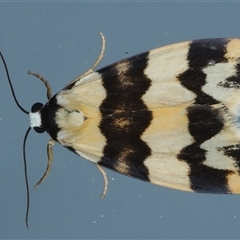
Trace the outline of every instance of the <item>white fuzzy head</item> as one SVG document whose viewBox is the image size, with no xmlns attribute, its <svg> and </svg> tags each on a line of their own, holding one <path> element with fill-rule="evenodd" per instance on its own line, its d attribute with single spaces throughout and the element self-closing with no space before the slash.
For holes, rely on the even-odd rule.
<svg viewBox="0 0 240 240">
<path fill-rule="evenodd" d="M 32 128 L 37 127 L 41 127 L 42 123 L 40 111 L 36 111 L 38 112 L 31 112 L 29 113 L 30 121 L 30 127 Z"/>
</svg>

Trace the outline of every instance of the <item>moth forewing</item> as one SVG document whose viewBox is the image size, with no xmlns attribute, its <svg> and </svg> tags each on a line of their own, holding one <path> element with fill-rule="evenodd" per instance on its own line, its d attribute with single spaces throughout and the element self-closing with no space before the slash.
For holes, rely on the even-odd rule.
<svg viewBox="0 0 240 240">
<path fill-rule="evenodd" d="M 159 48 L 125 59 L 96 71 L 94 69 L 104 55 L 105 43 L 102 34 L 102 50 L 93 67 L 75 79 L 52 98 L 47 105 L 47 113 L 43 110 L 42 119 L 48 115 L 47 130 L 53 139 L 77 154 L 91 161 L 99 166 L 103 166 L 124 174 L 157 184 L 182 190 L 212 193 L 240 193 L 240 187 L 239 138 L 240 134 L 238 120 L 240 96 L 239 91 L 239 75 L 240 39 L 209 39 L 197 40 L 179 43 Z"/>
</svg>

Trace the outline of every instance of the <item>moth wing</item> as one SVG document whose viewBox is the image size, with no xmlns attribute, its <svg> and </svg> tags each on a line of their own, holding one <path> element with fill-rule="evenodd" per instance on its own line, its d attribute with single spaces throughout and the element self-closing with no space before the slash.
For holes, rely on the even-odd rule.
<svg viewBox="0 0 240 240">
<path fill-rule="evenodd" d="M 239 79 L 238 74 L 240 51 L 240 39 L 212 39 L 179 43 L 160 48 L 123 60 L 92 73 L 73 83 L 58 93 L 57 98 L 62 107 L 81 111 L 86 118 L 82 126 L 73 126 L 67 123 L 60 133 L 60 142 L 65 146 L 72 147 L 77 154 L 89 160 L 124 174 L 157 184 L 182 190 L 219 193 L 240 193 L 240 166 L 238 157 L 240 152 L 239 141 L 240 134 L 238 121 L 240 96 L 239 84 L 234 78 Z"/>
</svg>

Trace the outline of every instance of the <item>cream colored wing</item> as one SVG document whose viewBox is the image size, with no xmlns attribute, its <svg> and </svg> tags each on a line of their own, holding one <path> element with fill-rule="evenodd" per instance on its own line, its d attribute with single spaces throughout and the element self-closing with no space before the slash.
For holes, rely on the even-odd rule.
<svg viewBox="0 0 240 240">
<path fill-rule="evenodd" d="M 59 109 L 59 113 L 56 118 L 59 129 L 57 140 L 62 144 L 86 159 L 124 174 L 157 184 L 178 189 L 199 192 L 224 193 L 240 193 L 240 124 L 238 123 L 240 95 L 240 39 L 206 39 L 180 43 L 156 49 L 121 61 L 101 69 L 73 82 L 55 96 Z"/>
</svg>

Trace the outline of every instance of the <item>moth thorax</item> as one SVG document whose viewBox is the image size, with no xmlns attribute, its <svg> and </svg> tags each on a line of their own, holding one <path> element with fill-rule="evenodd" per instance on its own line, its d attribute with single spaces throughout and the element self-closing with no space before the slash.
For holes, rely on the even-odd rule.
<svg viewBox="0 0 240 240">
<path fill-rule="evenodd" d="M 38 112 L 30 112 L 29 114 L 30 126 L 31 128 L 40 127 L 42 126 L 42 121 L 40 111 L 36 111 Z"/>
<path fill-rule="evenodd" d="M 71 128 L 77 128 L 82 125 L 82 124 L 85 120 L 85 116 L 84 115 L 81 111 L 77 110 L 72 110 L 61 108 L 60 107 L 56 113 L 56 117 L 55 119 L 56 123 L 60 129 Z"/>
</svg>

